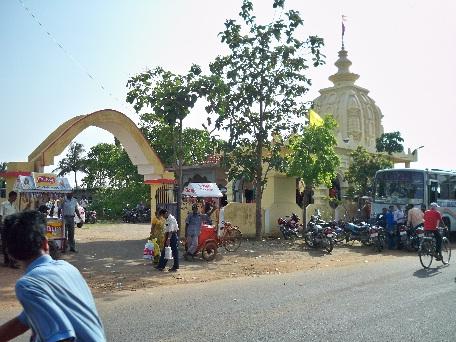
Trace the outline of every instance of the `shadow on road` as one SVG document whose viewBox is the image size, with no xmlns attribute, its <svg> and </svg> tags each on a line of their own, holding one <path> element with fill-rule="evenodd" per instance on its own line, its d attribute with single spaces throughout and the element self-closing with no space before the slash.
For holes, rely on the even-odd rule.
<svg viewBox="0 0 456 342">
<path fill-rule="evenodd" d="M 435 276 L 436 276 L 442 273 L 441 269 L 448 267 L 447 265 L 440 265 L 438 266 L 433 268 L 425 269 L 423 268 L 418 270 L 413 273 L 414 276 L 420 278 L 429 278 Z"/>
</svg>

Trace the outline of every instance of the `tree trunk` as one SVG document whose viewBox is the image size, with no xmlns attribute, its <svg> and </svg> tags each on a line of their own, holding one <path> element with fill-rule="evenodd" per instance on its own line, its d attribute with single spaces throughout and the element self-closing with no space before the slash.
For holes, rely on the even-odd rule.
<svg viewBox="0 0 456 342">
<path fill-rule="evenodd" d="M 178 223 L 179 227 L 181 223 L 181 219 L 182 191 L 182 163 L 183 158 L 182 139 L 182 120 L 179 120 L 178 146 L 178 151 L 177 174 L 177 202 L 176 219 Z"/>
<path fill-rule="evenodd" d="M 78 171 L 74 170 L 74 175 L 75 185 L 75 189 L 79 188 L 78 187 L 77 182 L 77 172 Z"/>
<path fill-rule="evenodd" d="M 256 219 L 255 223 L 256 227 L 256 239 L 261 241 L 262 237 L 262 200 L 262 192 L 263 188 L 262 184 L 263 170 L 262 158 L 263 142 L 263 103 L 264 102 L 260 101 L 260 117 L 258 135 L 258 139 L 256 153 L 257 164 L 255 177 L 256 179 L 255 189 L 256 189 L 255 193 L 256 213 L 255 217 Z"/>
</svg>

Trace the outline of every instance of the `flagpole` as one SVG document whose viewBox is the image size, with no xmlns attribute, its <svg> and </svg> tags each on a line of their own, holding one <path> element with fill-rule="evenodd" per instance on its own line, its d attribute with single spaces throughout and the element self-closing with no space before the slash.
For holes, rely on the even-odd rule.
<svg viewBox="0 0 456 342">
<path fill-rule="evenodd" d="M 341 18 L 341 36 L 342 50 L 344 50 L 344 35 L 345 31 L 344 18 L 346 16 L 342 15 Z"/>
</svg>

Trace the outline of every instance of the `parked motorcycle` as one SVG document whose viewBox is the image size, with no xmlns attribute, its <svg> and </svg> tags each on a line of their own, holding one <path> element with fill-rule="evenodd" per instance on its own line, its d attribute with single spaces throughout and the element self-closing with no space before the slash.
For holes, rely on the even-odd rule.
<svg viewBox="0 0 456 342">
<path fill-rule="evenodd" d="M 318 218 L 314 215 L 309 222 L 303 235 L 306 245 L 312 248 L 321 248 L 325 249 L 329 253 L 331 253 L 334 247 L 334 233 L 333 229 L 329 226 L 324 227 L 317 223 Z"/>
<path fill-rule="evenodd" d="M 301 230 L 302 232 L 302 224 L 299 224 L 299 218 L 296 214 L 292 213 L 291 217 L 287 216 L 283 218 L 279 218 L 278 221 L 279 229 L 281 232 L 285 240 L 301 237 L 300 232 Z"/>
<path fill-rule="evenodd" d="M 350 222 L 345 225 L 345 242 L 354 241 L 358 241 L 362 244 L 366 246 L 374 246 L 375 250 L 379 252 L 383 250 L 385 242 L 385 233 L 383 227 L 377 224 L 373 225 L 368 224 L 360 220 L 357 224 Z"/>
<path fill-rule="evenodd" d="M 416 229 L 412 227 L 408 228 L 404 225 L 399 227 L 400 241 L 400 243 L 402 248 L 407 250 L 408 251 L 418 251 L 421 241 L 421 240 L 424 236 L 424 232 L 423 227 L 417 227 Z M 405 235 L 403 232 L 404 230 L 406 233 Z"/>
<path fill-rule="evenodd" d="M 85 223 L 95 224 L 97 221 L 97 214 L 95 210 L 87 210 L 86 212 L 86 216 Z"/>
</svg>

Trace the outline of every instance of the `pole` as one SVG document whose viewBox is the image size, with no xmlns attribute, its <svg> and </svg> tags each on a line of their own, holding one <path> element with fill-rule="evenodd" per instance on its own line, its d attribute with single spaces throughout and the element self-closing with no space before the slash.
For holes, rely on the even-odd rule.
<svg viewBox="0 0 456 342">
<path fill-rule="evenodd" d="M 182 163 L 183 159 L 182 138 L 182 119 L 180 119 L 179 122 L 179 138 L 178 136 L 179 141 L 177 166 L 177 202 L 176 219 L 178 223 L 179 227 L 181 223 L 181 215 L 182 193 Z"/>
</svg>

